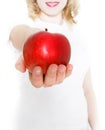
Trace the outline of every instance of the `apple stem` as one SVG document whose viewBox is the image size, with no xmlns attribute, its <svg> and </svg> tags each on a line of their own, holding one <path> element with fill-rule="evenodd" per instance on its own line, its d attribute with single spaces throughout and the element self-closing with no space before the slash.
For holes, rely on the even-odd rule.
<svg viewBox="0 0 105 130">
<path fill-rule="evenodd" d="M 45 29 L 46 33 L 48 30 L 46 27 Z"/>
</svg>

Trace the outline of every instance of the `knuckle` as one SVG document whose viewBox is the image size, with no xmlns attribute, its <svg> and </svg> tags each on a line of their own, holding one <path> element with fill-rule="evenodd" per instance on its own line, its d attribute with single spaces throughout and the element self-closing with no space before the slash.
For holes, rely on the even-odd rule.
<svg viewBox="0 0 105 130">
<path fill-rule="evenodd" d="M 72 71 L 68 71 L 66 74 L 66 77 L 69 77 L 72 73 Z"/>
<path fill-rule="evenodd" d="M 66 71 L 66 67 L 64 65 L 60 65 L 62 66 L 59 66 L 58 71 L 59 72 L 57 72 L 59 77 L 63 77 L 65 75 Z"/>
<path fill-rule="evenodd" d="M 38 80 L 34 79 L 31 78 L 30 80 L 32 85 L 37 88 L 39 88 L 43 86 L 43 84 L 42 80 Z"/>
<path fill-rule="evenodd" d="M 61 84 L 62 82 L 63 81 L 58 81 L 57 84 Z"/>
<path fill-rule="evenodd" d="M 46 87 L 50 87 L 54 85 L 56 81 L 53 79 L 49 79 L 51 80 L 45 80 L 45 83 L 44 83 Z"/>
<path fill-rule="evenodd" d="M 54 85 L 50 84 L 45 84 L 45 87 L 52 87 Z"/>
<path fill-rule="evenodd" d="M 43 86 L 43 84 L 41 83 L 31 82 L 32 84 L 35 88 L 39 88 Z"/>
<path fill-rule="evenodd" d="M 59 79 L 55 82 L 58 84 L 63 83 L 63 79 Z"/>
<path fill-rule="evenodd" d="M 61 73 L 63 74 L 58 74 L 56 82 L 58 83 L 56 84 L 59 84 L 63 82 L 65 78 L 65 73 Z"/>
</svg>

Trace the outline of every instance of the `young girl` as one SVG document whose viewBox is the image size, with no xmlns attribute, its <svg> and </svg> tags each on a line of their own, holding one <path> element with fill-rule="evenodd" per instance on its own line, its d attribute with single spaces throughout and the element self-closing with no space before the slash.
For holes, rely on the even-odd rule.
<svg viewBox="0 0 105 130">
<path fill-rule="evenodd" d="M 90 71 L 88 58 L 85 50 L 82 46 L 82 42 L 83 42 L 80 38 L 78 27 L 76 25 L 75 17 L 78 13 L 79 4 L 77 0 L 26 0 L 28 6 L 29 14 L 33 21 L 29 21 L 28 24 L 22 25 L 18 25 L 13 28 L 10 34 L 10 40 L 15 48 L 22 52 L 23 47 L 26 40 L 33 34 L 46 29 L 50 32 L 55 33 L 55 32 L 64 34 L 69 40 L 71 45 L 71 57 L 70 62 L 67 66 L 61 65 L 52 64 L 50 65 L 43 80 L 43 76 L 42 71 L 40 66 L 35 66 L 32 73 L 28 72 L 25 67 L 24 62 L 23 56 L 21 55 L 18 60 L 16 64 L 16 68 L 22 72 L 27 72 L 23 76 L 21 90 L 21 97 L 20 104 L 18 110 L 14 127 L 14 130 L 89 130 L 91 126 L 91 130 L 98 130 L 98 124 L 96 108 L 95 96 L 92 87 Z M 29 81 L 27 76 L 29 73 Z"/>
</svg>

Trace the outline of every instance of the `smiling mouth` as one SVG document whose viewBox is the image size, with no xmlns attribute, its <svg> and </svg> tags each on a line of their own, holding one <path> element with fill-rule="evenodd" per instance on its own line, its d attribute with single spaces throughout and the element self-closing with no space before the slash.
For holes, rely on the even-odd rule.
<svg viewBox="0 0 105 130">
<path fill-rule="evenodd" d="M 49 7 L 55 7 L 61 2 L 46 2 L 45 4 Z"/>
</svg>

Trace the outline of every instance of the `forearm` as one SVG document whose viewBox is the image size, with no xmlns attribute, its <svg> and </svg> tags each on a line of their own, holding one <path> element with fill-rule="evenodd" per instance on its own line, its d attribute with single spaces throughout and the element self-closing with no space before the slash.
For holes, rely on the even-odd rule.
<svg viewBox="0 0 105 130">
<path fill-rule="evenodd" d="M 88 111 L 88 118 L 90 126 L 92 129 L 93 130 L 99 130 L 99 121 L 98 116 L 97 105 L 96 98 L 94 92 L 90 91 L 92 92 L 88 93 L 84 96 L 86 96 Z"/>
<path fill-rule="evenodd" d="M 12 43 L 14 47 L 20 50 L 22 50 L 25 42 L 31 35 L 39 31 L 39 29 L 30 28 L 29 26 L 25 25 L 18 25 L 12 29 L 10 33 L 9 39 Z"/>
<path fill-rule="evenodd" d="M 93 89 L 93 86 L 91 78 L 91 73 L 90 69 L 89 69 L 86 74 L 85 79 L 84 77 L 84 82 L 83 86 L 84 94 L 86 98 L 88 110 L 88 118 L 90 126 L 92 129 L 93 130 L 100 130 L 99 127 L 99 121 L 97 120 L 99 120 L 98 116 L 97 105 L 96 97 Z"/>
</svg>

